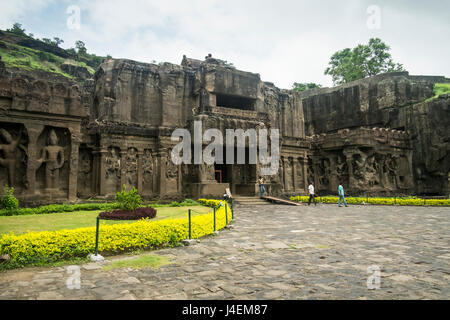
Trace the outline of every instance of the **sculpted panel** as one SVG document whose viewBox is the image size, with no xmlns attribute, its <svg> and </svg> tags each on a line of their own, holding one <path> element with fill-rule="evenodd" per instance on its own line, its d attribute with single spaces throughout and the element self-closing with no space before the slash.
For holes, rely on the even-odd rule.
<svg viewBox="0 0 450 320">
<path fill-rule="evenodd" d="M 68 190 L 69 166 L 68 160 L 70 159 L 70 154 L 71 136 L 67 129 L 48 127 L 46 127 L 38 140 L 38 146 L 40 146 L 40 158 L 37 160 L 38 164 L 37 177 L 36 181 L 40 190 L 44 190 L 46 193 L 50 193 L 56 195 L 61 195 Z"/>
<path fill-rule="evenodd" d="M 0 180 L 1 186 L 8 185 L 16 188 L 18 191 L 27 187 L 26 174 L 27 159 L 28 155 L 27 151 L 28 139 L 26 131 L 22 125 L 0 123 Z"/>
<path fill-rule="evenodd" d="M 154 161 L 152 155 L 152 151 L 149 149 L 145 149 L 144 152 L 142 161 L 143 183 L 143 193 L 146 194 L 150 194 L 154 192 L 153 180 L 154 170 Z"/>
<path fill-rule="evenodd" d="M 112 146 L 108 148 L 108 152 L 105 157 L 105 162 L 106 166 L 105 183 L 106 188 L 105 189 L 107 194 L 114 194 L 120 189 L 121 177 L 121 161 L 119 148 Z"/>
</svg>

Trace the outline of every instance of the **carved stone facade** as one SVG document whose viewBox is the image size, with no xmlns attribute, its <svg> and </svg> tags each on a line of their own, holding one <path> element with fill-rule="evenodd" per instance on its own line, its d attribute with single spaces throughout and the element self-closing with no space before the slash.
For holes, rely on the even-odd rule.
<svg viewBox="0 0 450 320">
<path fill-rule="evenodd" d="M 167 63 L 157 65 L 125 60 L 108 60 L 101 65 L 94 77 L 81 83 L 53 74 L 6 69 L 0 64 L 0 184 L 14 186 L 21 201 L 32 204 L 73 201 L 91 197 L 113 198 L 123 185 L 137 188 L 145 198 L 221 197 L 229 187 L 233 194 L 258 195 L 257 181 L 262 164 L 231 164 L 175 165 L 171 160 L 171 151 L 178 142 L 170 140 L 174 129 L 186 128 L 194 135 L 194 121 L 202 121 L 202 133 L 211 128 L 218 129 L 225 137 L 226 129 L 279 129 L 281 150 L 278 173 L 265 177 L 267 193 L 275 195 L 306 194 L 309 183 L 313 180 L 320 194 L 335 194 L 339 183 L 343 183 L 347 191 L 354 194 L 411 194 L 415 193 L 446 194 L 449 189 L 449 97 L 425 102 L 431 96 L 434 78 L 416 77 L 403 73 L 378 76 L 336 88 L 315 90 L 302 93 L 277 88 L 271 83 L 261 81 L 259 75 L 230 68 L 223 61 L 209 57 L 203 61 L 185 58 L 180 66 Z M 245 147 L 248 161 L 248 140 Z"/>
</svg>

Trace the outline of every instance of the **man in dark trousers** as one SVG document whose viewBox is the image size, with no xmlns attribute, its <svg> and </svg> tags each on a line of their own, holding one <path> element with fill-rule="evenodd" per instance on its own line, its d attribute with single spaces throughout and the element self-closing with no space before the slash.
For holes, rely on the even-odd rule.
<svg viewBox="0 0 450 320">
<path fill-rule="evenodd" d="M 312 181 L 308 188 L 309 192 L 309 198 L 308 205 L 312 204 L 311 203 L 311 200 L 313 200 L 315 205 L 317 205 L 315 198 L 315 195 L 314 184 Z"/>
</svg>

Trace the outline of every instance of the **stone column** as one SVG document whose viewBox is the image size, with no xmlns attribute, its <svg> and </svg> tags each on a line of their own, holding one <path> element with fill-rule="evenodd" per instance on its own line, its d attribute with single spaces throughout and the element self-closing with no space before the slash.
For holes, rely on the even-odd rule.
<svg viewBox="0 0 450 320">
<path fill-rule="evenodd" d="M 28 148 L 27 152 L 28 154 L 27 161 L 26 178 L 28 182 L 28 194 L 33 196 L 36 192 L 36 172 L 40 165 L 37 161 L 41 156 L 40 152 L 37 148 L 37 141 L 40 135 L 44 131 L 44 126 L 40 125 L 27 123 L 25 126 L 28 136 Z"/>
<path fill-rule="evenodd" d="M 296 191 L 298 187 L 297 178 L 297 167 L 296 162 L 297 162 L 295 158 L 292 158 L 292 166 L 293 184 L 293 191 Z"/>
<path fill-rule="evenodd" d="M 165 195 L 166 193 L 166 153 L 164 152 L 159 152 L 157 155 L 157 166 L 156 171 L 158 176 L 159 188 L 159 192 L 161 197 Z"/>
<path fill-rule="evenodd" d="M 308 163 L 307 155 L 305 154 L 302 159 L 303 174 L 304 186 L 304 192 L 306 192 L 309 184 L 308 181 L 308 173 L 307 169 Z"/>
<path fill-rule="evenodd" d="M 98 189 L 99 195 L 104 196 L 106 195 L 106 185 L 105 181 L 106 177 L 106 155 L 108 154 L 108 150 L 104 149 L 100 149 L 98 150 L 93 152 L 96 160 L 95 161 L 96 163 L 95 168 L 95 173 L 94 178 L 98 187 Z"/>
<path fill-rule="evenodd" d="M 127 185 L 127 184 L 126 165 L 125 160 L 127 154 L 127 150 L 123 150 L 122 147 L 120 153 L 120 158 L 121 168 L 120 166 L 121 178 L 120 189 L 121 191 L 123 184 Z"/>
<path fill-rule="evenodd" d="M 318 167 L 318 165 L 319 157 L 315 156 L 310 157 L 312 158 L 314 173 L 314 182 L 315 192 L 316 190 L 318 191 L 320 186 L 319 185 Z"/>
<path fill-rule="evenodd" d="M 70 133 L 72 138 L 71 141 L 71 153 L 69 167 L 69 180 L 68 197 L 69 201 L 74 201 L 77 199 L 78 167 L 78 163 L 80 139 L 80 132 L 69 128 Z"/>
<path fill-rule="evenodd" d="M 285 158 L 283 157 L 280 158 L 282 168 L 283 170 L 283 175 L 282 179 L 283 189 L 285 191 L 287 190 L 287 186 L 286 169 Z"/>
<path fill-rule="evenodd" d="M 352 159 L 354 152 L 353 150 L 344 150 L 344 152 L 343 152 L 346 158 L 348 170 L 349 178 L 349 185 L 348 187 L 349 191 L 355 189 L 355 180 L 353 174 L 353 170 Z"/>
<path fill-rule="evenodd" d="M 339 181 L 338 180 L 336 162 L 337 164 L 337 155 L 332 155 L 329 157 L 330 165 L 330 169 L 331 173 L 329 181 L 329 191 L 332 192 L 336 192 L 336 191 L 338 188 Z"/>
<path fill-rule="evenodd" d="M 143 160 L 144 151 L 142 149 L 138 149 L 137 154 L 137 187 L 139 194 L 143 194 L 143 170 L 142 166 Z"/>
</svg>

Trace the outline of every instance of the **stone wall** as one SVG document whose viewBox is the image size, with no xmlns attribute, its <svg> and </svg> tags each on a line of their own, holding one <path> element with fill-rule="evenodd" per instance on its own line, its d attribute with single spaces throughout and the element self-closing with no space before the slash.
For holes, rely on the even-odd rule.
<svg viewBox="0 0 450 320">
<path fill-rule="evenodd" d="M 438 100 L 431 100 L 434 94 L 433 87 L 435 82 L 449 82 L 445 77 L 411 76 L 407 73 L 391 73 L 353 82 L 336 88 L 317 89 L 302 93 L 302 100 L 305 116 L 305 124 L 307 135 L 333 134 L 340 130 L 346 129 L 369 128 L 378 127 L 403 131 L 408 134 L 407 144 L 412 150 L 412 169 L 410 174 L 414 187 L 410 192 L 416 194 L 443 195 L 448 194 L 449 154 L 448 124 L 449 99 L 445 96 Z M 401 192 L 401 189 L 393 190 L 387 189 L 390 193 Z M 368 188 L 367 193 L 375 190 Z"/>
<path fill-rule="evenodd" d="M 50 74 L 27 72 L 20 70 L 4 70 L 0 76 L 0 132 L 1 138 L 0 185 L 7 185 L 15 187 L 15 193 L 19 198 L 27 203 L 42 203 L 69 200 L 74 201 L 77 197 L 78 159 L 81 140 L 81 121 L 87 114 L 87 106 L 82 103 L 81 86 L 76 82 L 63 77 Z"/>
<path fill-rule="evenodd" d="M 410 76 L 404 72 L 377 76 L 334 88 L 317 89 L 301 93 L 277 88 L 274 84 L 261 81 L 259 74 L 237 70 L 220 60 L 209 56 L 203 61 L 185 58 L 180 66 L 168 63 L 148 64 L 122 59 L 104 61 L 92 79 L 72 80 L 49 73 L 6 68 L 0 63 L 0 185 L 14 185 L 18 199 L 27 204 L 62 202 L 93 197 L 112 199 L 122 186 L 136 187 L 145 198 L 181 199 L 185 197 L 221 197 L 228 187 L 233 194 L 256 195 L 258 191 L 257 181 L 261 164 L 173 165 L 170 152 L 178 142 L 171 140 L 171 133 L 178 128 L 187 128 L 194 136 L 194 121 L 201 121 L 204 133 L 208 128 L 218 128 L 225 137 L 225 129 L 276 129 L 280 131 L 281 155 L 278 174 L 266 177 L 266 189 L 270 195 L 306 195 L 308 183 L 314 181 L 320 194 L 335 194 L 338 183 L 342 182 L 348 191 L 354 194 L 445 194 L 449 187 L 449 96 L 426 102 L 433 94 L 433 82 L 448 80 L 441 77 Z"/>
</svg>

